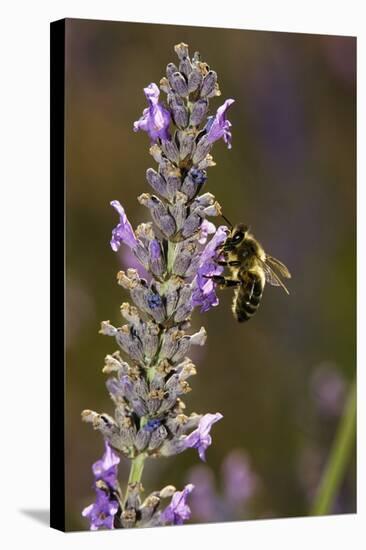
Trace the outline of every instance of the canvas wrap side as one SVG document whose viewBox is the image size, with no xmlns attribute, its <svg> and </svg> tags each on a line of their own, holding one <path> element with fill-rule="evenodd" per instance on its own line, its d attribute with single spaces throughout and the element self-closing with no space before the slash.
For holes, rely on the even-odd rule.
<svg viewBox="0 0 366 550">
<path fill-rule="evenodd" d="M 51 291 L 50 302 L 51 306 L 50 407 L 50 526 L 61 531 L 65 531 L 65 410 L 64 402 L 65 395 L 65 347 L 64 343 L 65 331 L 65 303 L 64 258 L 65 180 L 64 150 L 65 144 L 65 19 L 50 23 L 50 30 L 50 197 L 51 218 L 50 222 L 51 230 L 50 240 L 51 276 Z"/>
</svg>

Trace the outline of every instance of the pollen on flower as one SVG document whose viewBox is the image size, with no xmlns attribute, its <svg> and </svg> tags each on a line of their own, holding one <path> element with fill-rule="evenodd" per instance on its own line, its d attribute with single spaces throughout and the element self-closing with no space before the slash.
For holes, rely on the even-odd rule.
<svg viewBox="0 0 366 550">
<path fill-rule="evenodd" d="M 156 419 L 151 419 L 153 420 L 149 420 L 145 425 L 143 429 L 149 432 L 151 432 L 161 425 L 161 421 Z"/>
<path fill-rule="evenodd" d="M 154 309 L 161 306 L 162 305 L 162 301 L 161 297 L 157 294 L 150 294 L 147 299 L 149 307 L 152 309 Z"/>
<path fill-rule="evenodd" d="M 190 171 L 190 174 L 192 178 L 196 184 L 201 185 L 206 181 L 207 177 L 207 175 L 205 171 L 201 169 L 195 168 Z"/>
</svg>

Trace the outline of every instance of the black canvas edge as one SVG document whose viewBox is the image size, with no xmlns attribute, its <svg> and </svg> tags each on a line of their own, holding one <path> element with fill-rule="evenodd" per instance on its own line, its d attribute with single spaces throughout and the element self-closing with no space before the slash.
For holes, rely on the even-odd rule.
<svg viewBox="0 0 366 550">
<path fill-rule="evenodd" d="M 65 531 L 65 398 L 65 375 L 64 346 L 65 327 L 64 318 L 65 302 L 64 257 L 65 245 L 64 241 L 65 207 L 64 195 L 65 189 L 65 163 L 64 159 L 65 139 L 65 19 L 50 23 L 50 203 L 51 216 L 50 221 L 51 233 L 50 237 L 51 279 L 51 291 L 50 302 L 51 306 L 50 363 L 50 497 L 50 526 L 61 531 Z"/>
</svg>

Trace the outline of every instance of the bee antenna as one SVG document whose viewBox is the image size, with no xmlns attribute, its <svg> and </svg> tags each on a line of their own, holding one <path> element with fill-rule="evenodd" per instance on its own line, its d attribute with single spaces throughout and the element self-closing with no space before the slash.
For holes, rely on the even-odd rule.
<svg viewBox="0 0 366 550">
<path fill-rule="evenodd" d="M 221 216 L 226 222 L 230 227 L 231 230 L 233 227 L 232 223 L 221 213 Z"/>
</svg>

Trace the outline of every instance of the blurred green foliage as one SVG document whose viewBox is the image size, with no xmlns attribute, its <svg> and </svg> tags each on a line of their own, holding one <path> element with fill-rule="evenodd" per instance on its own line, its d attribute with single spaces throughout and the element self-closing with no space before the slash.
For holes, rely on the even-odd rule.
<svg viewBox="0 0 366 550">
<path fill-rule="evenodd" d="M 159 82 L 169 61 L 176 61 L 173 46 L 183 40 L 218 72 L 222 97 L 210 102 L 214 111 L 228 97 L 236 98 L 229 117 L 233 125 L 233 149 L 229 152 L 221 142 L 212 150 L 217 166 L 209 170 L 207 190 L 215 194 L 230 220 L 248 223 L 267 251 L 285 262 L 293 274 L 289 298 L 281 290 L 267 286 L 259 312 L 248 324 L 238 325 L 230 314 L 231 291 L 221 291 L 219 308 L 193 316 L 196 328 L 203 324 L 209 333 L 206 345 L 195 357 L 199 372 L 185 401 L 189 412 L 223 412 L 224 418 L 213 430 L 213 444 L 208 453 L 208 463 L 216 472 L 224 457 L 233 447 L 246 449 L 263 487 L 255 503 L 255 517 L 287 517 L 307 514 L 309 509 L 300 462 L 309 447 L 319 449 L 326 460 L 336 428 L 336 422 L 319 420 L 310 391 L 311 375 L 320 363 L 329 360 L 347 381 L 355 377 L 356 353 L 356 266 L 355 262 L 356 130 L 355 38 L 344 37 L 68 19 L 66 45 L 66 272 L 67 278 L 66 423 L 67 528 L 87 529 L 79 511 L 93 500 L 91 465 L 103 452 L 101 437 L 80 421 L 80 411 L 85 408 L 112 413 L 112 404 L 104 387 L 105 377 L 101 372 L 104 356 L 117 348 L 112 340 L 98 335 L 100 321 L 107 319 L 119 325 L 119 305 L 128 298 L 116 283 L 115 273 L 125 266 L 123 255 L 116 255 L 109 247 L 110 232 L 118 220 L 109 203 L 114 198 L 122 202 L 133 225 L 147 220 L 148 212 L 136 202 L 136 195 L 148 190 L 144 172 L 153 163 L 146 134 L 132 132 L 132 125 L 146 106 L 142 88 L 151 82 Z M 143 479 L 146 493 L 170 482 L 180 488 L 186 480 L 187 469 L 199 461 L 193 450 L 179 456 L 147 463 Z M 353 460 L 337 507 L 342 513 L 355 511 L 355 469 Z M 127 463 L 121 466 L 121 481 L 128 479 Z"/>
</svg>

